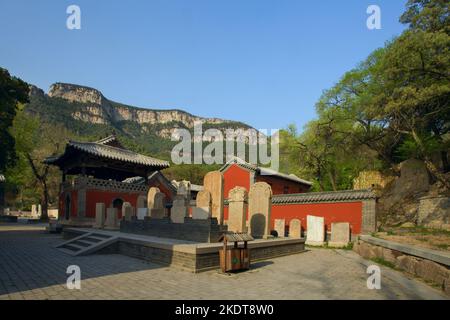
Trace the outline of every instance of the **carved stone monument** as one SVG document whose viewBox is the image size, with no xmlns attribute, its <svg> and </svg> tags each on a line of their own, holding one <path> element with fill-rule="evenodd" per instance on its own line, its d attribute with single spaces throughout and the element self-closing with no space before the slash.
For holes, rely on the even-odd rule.
<svg viewBox="0 0 450 320">
<path fill-rule="evenodd" d="M 324 218 L 315 216 L 308 215 L 307 218 L 307 231 L 306 244 L 314 246 L 321 246 L 324 244 L 325 238 L 325 233 Z"/>
<path fill-rule="evenodd" d="M 211 215 L 213 218 L 217 218 L 219 225 L 223 225 L 223 221 L 224 219 L 223 215 L 224 193 L 224 181 L 223 174 L 219 171 L 213 171 L 206 174 L 204 178 L 204 187 L 203 185 L 205 191 L 209 191 L 211 195 Z"/>
<path fill-rule="evenodd" d="M 342 222 L 338 223 L 332 223 L 331 226 L 331 240 L 328 244 L 329 246 L 334 247 L 344 247 L 348 245 L 350 241 L 350 224 L 347 222 Z"/>
<path fill-rule="evenodd" d="M 274 228 L 277 233 L 279 238 L 281 238 L 285 237 L 285 219 L 275 219 L 274 224 Z"/>
<path fill-rule="evenodd" d="M 298 219 L 293 219 L 290 221 L 289 228 L 289 237 L 292 238 L 301 238 L 301 221 Z"/>
<path fill-rule="evenodd" d="M 196 200 L 196 207 L 192 207 L 192 218 L 195 220 L 203 220 L 207 219 L 211 217 L 211 195 L 209 191 L 208 191 L 203 190 L 198 192 Z"/>
<path fill-rule="evenodd" d="M 250 187 L 249 198 L 249 233 L 255 238 L 268 238 L 270 235 L 270 222 L 272 202 L 272 191 L 270 185 L 264 182 L 257 182 Z"/>
<path fill-rule="evenodd" d="M 105 213 L 106 215 L 105 208 L 105 204 L 103 203 L 96 203 L 96 218 L 94 228 L 103 228 L 105 224 Z"/>
<path fill-rule="evenodd" d="M 227 223 L 228 225 L 228 231 L 239 232 L 247 232 L 246 222 L 248 202 L 248 195 L 246 189 L 238 186 L 230 190 L 228 198 L 229 208 L 228 210 L 229 214 Z"/>
</svg>

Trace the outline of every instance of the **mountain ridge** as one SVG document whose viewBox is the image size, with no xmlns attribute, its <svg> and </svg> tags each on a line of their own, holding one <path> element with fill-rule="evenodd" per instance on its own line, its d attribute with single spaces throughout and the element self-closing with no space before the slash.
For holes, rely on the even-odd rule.
<svg viewBox="0 0 450 320">
<path fill-rule="evenodd" d="M 25 109 L 27 113 L 37 116 L 41 121 L 45 121 L 53 125 L 62 125 L 76 136 L 84 140 L 98 139 L 108 135 L 112 132 L 116 132 L 123 140 L 128 141 L 124 144 L 130 146 L 137 151 L 153 155 L 159 155 L 166 159 L 170 156 L 170 151 L 178 141 L 170 141 L 175 129 L 181 128 L 188 129 L 192 134 L 195 121 L 201 121 L 204 130 L 215 128 L 223 132 L 225 137 L 225 129 L 231 129 L 242 131 L 253 128 L 242 122 L 217 118 L 210 118 L 193 115 L 181 109 L 149 109 L 112 101 L 105 97 L 100 90 L 82 85 L 57 82 L 51 85 L 48 94 L 34 85 L 30 85 L 30 100 Z"/>
</svg>

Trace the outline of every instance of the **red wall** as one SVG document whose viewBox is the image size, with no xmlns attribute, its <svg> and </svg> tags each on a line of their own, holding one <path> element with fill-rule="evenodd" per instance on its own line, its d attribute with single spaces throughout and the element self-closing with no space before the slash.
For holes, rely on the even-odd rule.
<svg viewBox="0 0 450 320">
<path fill-rule="evenodd" d="M 307 191 L 308 187 L 293 181 L 288 180 L 268 175 L 259 175 L 255 178 L 257 182 L 265 182 L 271 185 L 273 195 L 289 193 L 290 194 L 303 193 Z M 283 192 L 285 187 L 289 188 L 287 192 Z"/>
<path fill-rule="evenodd" d="M 272 205 L 271 218 L 271 229 L 274 230 L 274 219 L 284 219 L 287 227 L 292 219 L 299 219 L 303 230 L 307 230 L 306 221 L 307 214 L 315 216 L 324 217 L 326 229 L 331 232 L 331 223 L 338 222 L 349 222 L 352 234 L 361 234 L 362 214 L 362 202 L 353 202 L 349 203 L 324 203 L 302 204 L 294 204 Z M 228 206 L 224 206 L 224 219 L 228 220 Z"/>
<path fill-rule="evenodd" d="M 352 234 L 361 234 L 362 214 L 362 202 L 353 202 L 349 203 L 324 203 L 302 204 L 296 204 L 274 205 L 272 206 L 271 219 L 271 228 L 273 229 L 275 219 L 286 219 L 286 225 L 289 225 L 290 220 L 295 218 L 300 220 L 303 229 L 306 230 L 306 216 L 309 215 L 324 217 L 326 229 L 331 232 L 331 223 L 336 222 L 349 222 Z"/>
<path fill-rule="evenodd" d="M 111 192 L 92 190 L 86 191 L 86 217 L 95 218 L 96 203 L 105 203 L 105 207 L 108 208 L 112 206 L 112 203 L 115 199 L 119 198 L 123 200 L 123 202 L 129 202 L 132 207 L 136 208 L 137 204 L 137 199 L 139 195 L 138 193 L 125 193 Z M 121 217 L 121 210 L 119 210 L 119 220 Z"/>
<path fill-rule="evenodd" d="M 250 188 L 250 172 L 240 167 L 236 164 L 232 164 L 224 173 L 223 171 L 224 179 L 224 196 L 227 200 L 229 191 L 235 187 L 240 186 L 245 187 L 248 192 Z M 303 193 L 308 191 L 308 186 L 297 183 L 296 182 L 273 176 L 269 175 L 256 175 L 256 182 L 265 182 L 271 185 L 273 195 L 281 194 L 285 194 L 285 187 L 289 188 L 287 193 L 292 194 L 299 193 Z"/>
<path fill-rule="evenodd" d="M 224 198 L 227 199 L 230 190 L 237 186 L 244 187 L 248 192 L 250 188 L 250 172 L 242 168 L 235 164 L 233 164 L 223 173 L 224 179 Z"/>
</svg>

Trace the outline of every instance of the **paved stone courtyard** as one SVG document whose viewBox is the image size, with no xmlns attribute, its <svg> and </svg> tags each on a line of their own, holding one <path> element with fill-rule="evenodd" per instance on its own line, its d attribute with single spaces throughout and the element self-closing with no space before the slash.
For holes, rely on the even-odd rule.
<svg viewBox="0 0 450 320">
<path fill-rule="evenodd" d="M 43 226 L 20 224 L 0 224 L 0 299 L 195 299 L 367 299 L 446 299 L 442 292 L 417 280 L 411 279 L 399 272 L 382 267 L 382 290 L 369 290 L 366 286 L 366 269 L 372 262 L 364 260 L 351 251 L 322 249 L 314 249 L 304 253 L 255 263 L 251 271 L 230 275 L 222 275 L 217 270 L 196 274 L 174 268 L 165 267 L 120 255 L 95 255 L 80 257 L 73 257 L 56 250 L 54 246 L 63 241 L 60 235 L 46 234 Z M 78 265 L 81 269 L 81 290 L 69 290 L 66 286 L 66 270 L 69 265 Z"/>
</svg>

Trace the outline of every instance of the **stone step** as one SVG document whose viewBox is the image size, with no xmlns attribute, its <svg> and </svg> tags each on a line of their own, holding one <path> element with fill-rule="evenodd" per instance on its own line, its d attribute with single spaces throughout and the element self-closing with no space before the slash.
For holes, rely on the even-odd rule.
<svg viewBox="0 0 450 320">
<path fill-rule="evenodd" d="M 91 235 L 82 239 L 93 242 L 100 242 L 105 240 L 111 238 L 111 236 L 104 237 L 100 237 L 96 235 Z"/>
<path fill-rule="evenodd" d="M 113 237 L 110 235 L 102 234 L 98 233 L 94 233 L 92 234 L 91 235 L 91 236 L 99 238 L 104 238 L 104 239 Z"/>
<path fill-rule="evenodd" d="M 78 245 L 71 243 L 69 244 L 65 244 L 62 248 L 71 250 L 72 251 L 76 251 L 74 252 L 79 251 L 85 249 L 86 247 Z"/>
<path fill-rule="evenodd" d="M 85 238 L 79 240 L 77 240 L 72 243 L 78 245 L 85 247 L 89 247 L 97 243 L 98 242 L 93 242 L 85 240 Z"/>
</svg>

